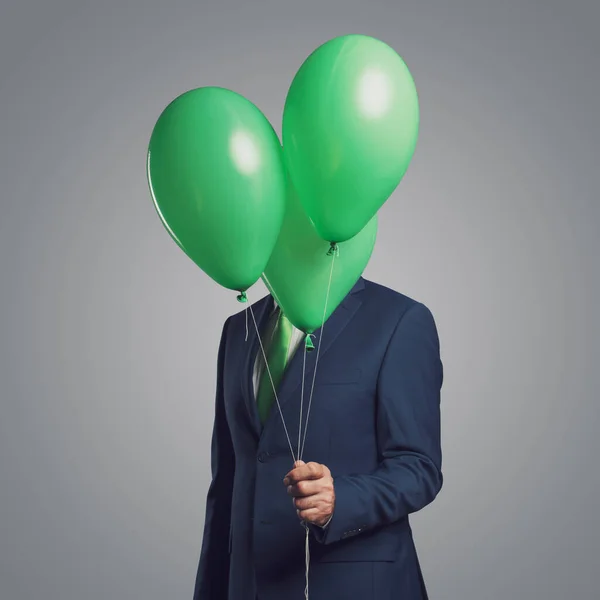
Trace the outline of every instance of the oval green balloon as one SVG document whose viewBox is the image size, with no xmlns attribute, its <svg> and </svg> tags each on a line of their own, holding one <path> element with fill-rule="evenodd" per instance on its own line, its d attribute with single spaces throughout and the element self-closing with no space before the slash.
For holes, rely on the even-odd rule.
<svg viewBox="0 0 600 600">
<path fill-rule="evenodd" d="M 178 97 L 162 113 L 154 128 L 149 145 L 147 167 L 149 184 L 157 211 L 168 232 L 184 252 L 215 281 L 228 289 L 244 291 L 259 279 L 268 261 L 280 230 L 285 210 L 285 173 L 280 142 L 268 120 L 254 104 L 235 92 L 219 87 L 205 87 L 190 91 Z"/>
<path fill-rule="evenodd" d="M 267 287 L 290 321 L 298 328 L 308 334 L 322 326 L 330 274 L 331 283 L 325 321 L 332 314 L 362 274 L 372 254 L 377 234 L 377 216 L 376 214 L 354 238 L 338 244 L 339 251 L 332 266 L 333 256 L 328 254 L 331 245 L 319 236 L 305 212 L 292 186 L 288 184 L 288 201 L 281 232 L 262 278 Z"/>
<path fill-rule="evenodd" d="M 400 56 L 384 42 L 364 35 L 347 35 L 330 40 L 312 53 L 301 66 L 290 87 L 286 100 L 283 119 L 283 143 L 285 163 L 303 206 L 321 237 L 332 242 L 345 241 L 357 234 L 376 213 L 398 185 L 405 173 L 415 150 L 419 126 L 419 109 L 417 92 L 411 73 Z"/>
</svg>

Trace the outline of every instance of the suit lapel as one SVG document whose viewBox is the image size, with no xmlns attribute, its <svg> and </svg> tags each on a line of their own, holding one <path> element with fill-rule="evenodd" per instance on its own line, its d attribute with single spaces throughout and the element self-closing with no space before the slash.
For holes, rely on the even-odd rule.
<svg viewBox="0 0 600 600">
<path fill-rule="evenodd" d="M 257 327 L 255 327 L 254 320 L 250 312 L 251 308 L 248 306 L 249 316 L 248 338 L 243 361 L 241 382 L 242 384 L 242 391 L 249 417 L 253 430 L 258 438 L 261 434 L 262 426 L 258 412 L 253 386 L 253 375 L 255 362 L 258 352 L 261 352 L 260 345 L 260 340 L 256 330 L 262 333 L 265 328 L 274 306 L 273 296 L 268 295 L 254 304 L 252 308 Z"/>
</svg>

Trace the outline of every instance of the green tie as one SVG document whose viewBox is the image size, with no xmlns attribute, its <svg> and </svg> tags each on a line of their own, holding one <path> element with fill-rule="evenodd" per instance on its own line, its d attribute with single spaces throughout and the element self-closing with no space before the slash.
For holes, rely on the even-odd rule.
<svg viewBox="0 0 600 600">
<path fill-rule="evenodd" d="M 273 390 L 273 385 L 277 389 L 285 370 L 288 360 L 288 351 L 293 329 L 293 325 L 280 310 L 279 315 L 272 338 L 271 342 L 267 350 L 267 361 L 269 370 L 265 367 L 261 375 L 258 389 L 257 400 L 257 406 L 261 422 L 264 424 L 268 416 L 275 397 Z M 269 371 L 273 381 L 273 384 L 269 375 Z"/>
</svg>

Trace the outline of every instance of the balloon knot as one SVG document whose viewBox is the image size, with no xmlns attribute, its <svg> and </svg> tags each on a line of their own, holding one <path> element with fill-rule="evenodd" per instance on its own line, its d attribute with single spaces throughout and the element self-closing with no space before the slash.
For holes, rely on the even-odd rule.
<svg viewBox="0 0 600 600">
<path fill-rule="evenodd" d="M 330 242 L 330 247 L 327 253 L 328 256 L 331 256 L 335 254 L 335 256 L 339 256 L 339 247 L 337 243 L 338 242 Z"/>
<path fill-rule="evenodd" d="M 314 344 L 312 340 L 313 334 L 307 334 L 305 340 L 305 347 L 307 351 L 311 351 L 315 349 L 315 348 Z"/>
<path fill-rule="evenodd" d="M 247 296 L 245 291 L 242 291 L 237 297 L 238 302 L 242 303 L 246 303 L 247 301 Z"/>
</svg>

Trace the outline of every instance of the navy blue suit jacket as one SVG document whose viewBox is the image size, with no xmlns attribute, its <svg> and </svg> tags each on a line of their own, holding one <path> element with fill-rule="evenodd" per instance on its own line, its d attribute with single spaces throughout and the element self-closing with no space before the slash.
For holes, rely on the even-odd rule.
<svg viewBox="0 0 600 600">
<path fill-rule="evenodd" d="M 336 500 L 333 518 L 325 531 L 311 525 L 310 600 L 424 600 L 427 596 L 409 522 L 409 514 L 421 509 L 434 499 L 442 486 L 440 431 L 440 394 L 443 376 L 436 325 L 429 309 L 422 303 L 361 277 L 322 328 L 315 332 L 315 343 L 321 346 L 303 459 L 328 465 L 333 476 Z M 251 325 L 247 342 L 245 315 L 243 311 L 225 321 L 219 351 L 215 417 L 212 444 L 212 482 L 208 491 L 205 526 L 193 600 L 278 600 L 302 597 L 304 588 L 304 554 L 305 534 L 282 480 L 292 466 L 292 457 L 276 403 L 262 428 L 252 388 L 252 367 L 260 345 Z M 300 405 L 303 347 L 292 358 L 277 393 L 292 441 L 297 444 Z M 252 305 L 261 330 L 274 305 L 271 295 Z M 307 386 L 309 390 L 317 351 L 307 353 Z"/>
</svg>

